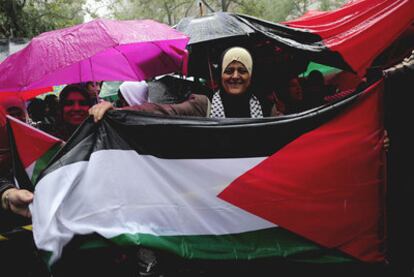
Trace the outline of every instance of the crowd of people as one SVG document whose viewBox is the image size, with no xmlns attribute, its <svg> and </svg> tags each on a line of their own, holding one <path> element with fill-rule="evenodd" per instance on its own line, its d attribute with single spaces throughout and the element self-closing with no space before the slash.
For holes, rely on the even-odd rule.
<svg viewBox="0 0 414 277">
<path fill-rule="evenodd" d="M 162 104 L 150 102 L 148 96 L 148 86 L 146 82 L 124 82 L 119 88 L 117 104 L 99 99 L 99 93 L 102 82 L 91 82 L 67 85 L 60 93 L 59 98 L 54 95 L 48 95 L 42 100 L 38 98 L 32 99 L 26 103 L 18 97 L 11 97 L 0 100 L 0 112 L 8 114 L 49 133 L 63 140 L 67 141 L 79 125 L 90 115 L 97 122 L 102 119 L 108 110 L 117 109 L 127 109 L 163 115 L 172 115 L 216 118 L 259 118 L 299 113 L 326 104 L 332 95 L 339 92 L 335 88 L 327 84 L 322 73 L 318 71 L 312 71 L 307 77 L 291 76 L 280 82 L 279 86 L 272 91 L 264 93 L 258 93 L 252 79 L 254 72 L 254 59 L 247 49 L 240 47 L 232 47 L 224 52 L 219 67 L 220 76 L 219 87 L 210 98 L 205 95 L 194 92 L 185 102 L 172 104 Z M 30 218 L 28 207 L 33 198 L 33 194 L 25 190 L 17 189 L 13 183 L 7 137 L 4 122 L 0 122 L 2 126 L 0 138 L 0 187 L 1 207 L 3 212 L 11 212 L 21 216 Z M 414 53 L 399 71 L 413 70 Z M 398 75 L 394 72 L 387 71 L 381 72 L 385 77 Z M 10 228 L 13 223 L 5 225 L 1 229 Z M 388 147 L 389 142 L 387 137 L 383 144 Z M 5 221 L 1 220 L 2 226 Z M 345 97 L 346 93 L 340 96 Z"/>
</svg>

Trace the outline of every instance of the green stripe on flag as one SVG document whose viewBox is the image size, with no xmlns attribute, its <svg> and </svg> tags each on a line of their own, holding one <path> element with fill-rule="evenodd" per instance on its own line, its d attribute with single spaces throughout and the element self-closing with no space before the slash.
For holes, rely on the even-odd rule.
<svg viewBox="0 0 414 277">
<path fill-rule="evenodd" d="M 338 251 L 326 249 L 315 244 L 281 228 L 271 228 L 263 230 L 229 235 L 220 235 L 216 236 L 210 235 L 182 236 L 159 236 L 144 234 L 123 234 L 111 239 L 116 244 L 124 246 L 139 245 L 165 250 L 176 254 L 187 259 L 226 260 L 230 259 L 243 260 L 248 260 L 260 258 L 275 257 L 287 258 L 288 260 L 315 263 L 337 263 L 352 262 L 355 260 L 348 257 Z"/>
<path fill-rule="evenodd" d="M 294 234 L 284 229 L 278 227 L 257 231 L 248 232 L 240 234 L 212 236 L 213 235 L 195 236 L 159 236 L 144 234 L 126 234 L 120 235 L 109 240 L 96 235 L 77 236 L 76 243 L 81 251 L 82 250 L 111 247 L 115 245 L 130 247 L 133 246 L 141 246 L 168 251 L 187 259 L 222 260 L 250 260 L 262 258 L 282 258 L 292 262 L 296 262 L 320 264 L 333 264 L 354 263 L 355 259 L 346 255 L 341 252 L 334 249 L 327 249 Z"/>
<path fill-rule="evenodd" d="M 62 145 L 62 143 L 58 142 L 60 143 L 57 143 L 52 147 L 41 157 L 36 161 L 32 176 L 31 175 L 31 180 L 33 184 L 36 184 L 37 180 L 38 177 L 41 172 L 47 165 L 53 156 L 61 149 Z"/>
</svg>

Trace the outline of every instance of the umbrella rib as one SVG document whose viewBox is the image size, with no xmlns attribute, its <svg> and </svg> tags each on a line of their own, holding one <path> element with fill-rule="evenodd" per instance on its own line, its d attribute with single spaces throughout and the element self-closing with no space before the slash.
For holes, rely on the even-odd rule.
<svg viewBox="0 0 414 277">
<path fill-rule="evenodd" d="M 139 76 L 137 70 L 138 72 L 138 66 L 136 70 L 133 65 L 125 55 L 124 53 L 117 48 L 117 46 L 121 46 L 119 44 L 115 47 L 114 48 L 115 50 L 123 56 L 121 57 L 125 57 L 124 58 L 128 63 L 132 69 L 134 71 L 137 78 L 137 80 Z"/>
<path fill-rule="evenodd" d="M 91 56 L 90 58 L 88 58 L 89 63 L 91 72 L 91 76 L 92 80 L 89 80 L 94 82 L 97 81 L 95 78 L 93 69 L 93 65 L 91 60 Z"/>
</svg>

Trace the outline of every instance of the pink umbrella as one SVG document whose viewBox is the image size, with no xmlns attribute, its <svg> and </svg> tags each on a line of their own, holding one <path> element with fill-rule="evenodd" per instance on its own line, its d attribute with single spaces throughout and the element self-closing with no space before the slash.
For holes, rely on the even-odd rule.
<svg viewBox="0 0 414 277">
<path fill-rule="evenodd" d="M 187 56 L 185 48 L 189 39 L 183 34 L 166 25 L 150 20 L 117 21 L 113 20 L 98 19 L 90 22 L 59 30 L 44 33 L 32 39 L 29 45 L 20 51 L 10 56 L 0 64 L 0 92 L 15 92 L 31 90 L 55 85 L 104 80 L 111 81 L 141 80 L 171 72 L 180 72 Z"/>
</svg>

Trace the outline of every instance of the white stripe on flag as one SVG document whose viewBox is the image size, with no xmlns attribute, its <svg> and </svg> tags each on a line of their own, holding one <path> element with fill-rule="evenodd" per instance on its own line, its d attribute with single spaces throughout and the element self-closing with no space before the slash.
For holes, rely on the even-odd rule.
<svg viewBox="0 0 414 277">
<path fill-rule="evenodd" d="M 218 198 L 218 194 L 235 179 L 264 160 L 266 158 L 208 159 L 162 159 L 151 156 L 139 155 L 134 151 L 116 150 L 103 150 L 92 154 L 89 162 L 80 162 L 65 166 L 45 176 L 36 187 L 34 200 L 31 209 L 33 216 L 33 228 L 35 241 L 38 248 L 53 252 L 52 261 L 59 256 L 63 246 L 76 234 L 85 234 L 95 232 L 107 238 L 111 238 L 121 234 L 151 234 L 160 236 L 167 235 L 212 235 L 233 234 L 275 227 L 276 225 L 238 208 Z"/>
</svg>

